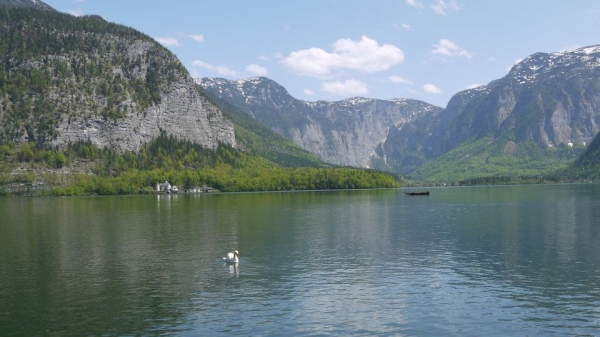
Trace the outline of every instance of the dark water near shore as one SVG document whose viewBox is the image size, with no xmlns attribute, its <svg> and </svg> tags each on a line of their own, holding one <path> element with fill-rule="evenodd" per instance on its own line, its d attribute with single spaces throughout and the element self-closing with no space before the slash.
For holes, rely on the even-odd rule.
<svg viewBox="0 0 600 337">
<path fill-rule="evenodd" d="M 430 189 L 431 196 L 406 196 L 399 190 L 193 195 L 68 198 L 0 198 L 0 336 L 163 335 L 191 336 L 240 335 L 473 335 L 600 335 L 600 185 L 559 185 Z M 241 261 L 237 266 L 224 264 L 220 257 L 235 249 L 240 251 Z"/>
</svg>

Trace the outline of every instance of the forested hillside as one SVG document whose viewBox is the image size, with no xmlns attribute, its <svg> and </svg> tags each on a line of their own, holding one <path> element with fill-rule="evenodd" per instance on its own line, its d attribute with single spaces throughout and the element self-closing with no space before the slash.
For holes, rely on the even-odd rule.
<svg viewBox="0 0 600 337">
<path fill-rule="evenodd" d="M 600 181 L 600 132 L 593 140 L 582 155 L 567 169 L 565 170 L 564 174 L 572 178 L 572 179 Z"/>
<path fill-rule="evenodd" d="M 221 191 L 247 191 L 349 188 L 398 187 L 396 176 L 377 172 L 353 169 L 333 168 L 257 123 L 243 118 L 243 114 L 222 102 L 212 102 L 198 89 L 186 70 L 173 54 L 146 35 L 127 27 L 110 23 L 97 16 L 77 17 L 46 10 L 0 6 L 0 195 L 79 195 L 149 193 L 154 191 L 156 183 L 167 180 L 185 190 L 205 185 L 211 186 Z M 236 122 L 235 126 L 215 104 L 219 104 Z M 238 147 L 235 132 L 241 140 Z"/>
</svg>

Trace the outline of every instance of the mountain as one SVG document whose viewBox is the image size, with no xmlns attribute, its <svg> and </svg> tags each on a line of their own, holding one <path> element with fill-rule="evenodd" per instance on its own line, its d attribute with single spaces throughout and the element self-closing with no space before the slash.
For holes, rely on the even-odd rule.
<svg viewBox="0 0 600 337">
<path fill-rule="evenodd" d="M 163 134 L 190 141 L 214 150 L 220 143 L 235 145 L 233 124 L 222 112 L 201 95 L 186 69 L 172 53 L 151 38 L 131 28 L 106 22 L 97 16 L 77 17 L 52 11 L 23 8 L 0 7 L 0 119 L 0 143 L 14 142 L 18 144 L 28 142 L 54 147 L 65 147 L 69 144 L 87 141 L 100 148 L 109 147 L 117 152 L 138 151 L 145 144 Z M 20 1 L 22 5 L 33 4 L 44 6 L 40 1 Z"/>
<path fill-rule="evenodd" d="M 589 145 L 586 150 L 564 173 L 566 175 L 578 179 L 583 179 L 600 180 L 600 134 L 599 132 Z"/>
<path fill-rule="evenodd" d="M 206 91 L 229 102 L 264 124 L 311 152 L 317 154 L 326 161 L 342 165 L 385 169 L 404 174 L 412 174 L 421 179 L 462 179 L 469 176 L 530 175 L 553 173 L 565 167 L 568 162 L 575 160 L 600 129 L 600 46 L 591 46 L 574 50 L 552 53 L 536 53 L 516 64 L 507 75 L 484 86 L 459 92 L 453 96 L 444 110 L 415 100 L 382 100 L 354 98 L 336 102 L 305 102 L 292 98 L 283 87 L 265 78 L 254 78 L 237 81 L 205 78 L 197 81 Z"/>
<path fill-rule="evenodd" d="M 551 53 L 536 53 L 515 65 L 506 76 L 485 86 L 457 93 L 450 101 L 446 109 L 435 115 L 418 118 L 404 126 L 390 131 L 390 135 L 383 146 L 389 157 L 400 158 L 414 152 L 421 156 L 421 164 L 442 156 L 468 141 L 487 139 L 491 142 L 501 141 L 506 147 L 502 150 L 510 156 L 522 144 L 535 144 L 541 149 L 549 149 L 564 146 L 583 145 L 592 139 L 600 129 L 600 46 L 591 46 L 570 51 Z M 396 167 L 396 172 L 411 173 L 418 165 Z"/>
<path fill-rule="evenodd" d="M 203 94 L 229 118 L 234 124 L 237 147 L 250 154 L 256 154 L 274 163 L 287 167 L 330 167 L 331 165 L 324 162 L 318 157 L 302 148 L 283 136 L 270 129 L 261 123 L 228 102 L 210 93 L 204 91 L 200 88 Z"/>
<path fill-rule="evenodd" d="M 55 11 L 55 9 L 50 6 L 39 0 L 0 0 L 0 7 L 28 8 L 39 9 L 44 10 Z"/>
<path fill-rule="evenodd" d="M 234 105 L 254 118 L 307 150 L 321 157 L 324 161 L 339 165 L 345 165 L 359 167 L 373 167 L 379 164 L 371 161 L 375 154 L 376 149 L 386 138 L 389 129 L 398 127 L 423 114 L 437 113 L 442 109 L 418 100 L 382 100 L 363 98 L 353 98 L 336 102 L 308 102 L 295 99 L 282 86 L 271 80 L 264 77 L 257 77 L 243 80 L 234 81 L 218 78 L 208 78 L 198 79 L 197 83 L 207 92 Z"/>
</svg>

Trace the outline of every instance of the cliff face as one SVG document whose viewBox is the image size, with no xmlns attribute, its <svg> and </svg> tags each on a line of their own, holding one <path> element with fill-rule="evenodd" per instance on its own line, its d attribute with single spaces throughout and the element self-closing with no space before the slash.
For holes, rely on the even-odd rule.
<svg viewBox="0 0 600 337">
<path fill-rule="evenodd" d="M 114 122 L 92 114 L 87 118 L 74 117 L 70 120 L 62 120 L 56 129 L 59 136 L 51 141 L 52 144 L 61 146 L 69 143 L 89 140 L 94 144 L 102 148 L 109 146 L 120 151 L 138 151 L 141 145 L 157 137 L 163 131 L 180 139 L 188 140 L 214 150 L 219 143 L 235 145 L 234 131 L 232 123 L 223 116 L 219 110 L 203 98 L 199 96 L 193 84 L 186 81 L 182 81 L 170 85 L 160 97 L 160 103 L 151 106 L 142 111 L 138 111 L 134 108 L 123 117 Z"/>
<path fill-rule="evenodd" d="M 320 156 L 324 161 L 340 165 L 360 167 L 374 167 L 372 159 L 377 158 L 376 149 L 388 137 L 388 130 L 400 126 L 422 114 L 429 114 L 442 109 L 417 100 L 381 100 L 362 98 L 353 98 L 336 102 L 307 102 L 295 99 L 280 85 L 269 79 L 262 77 L 236 81 L 205 78 L 197 81 L 199 85 L 212 94 L 229 102 L 272 129 L 290 139 L 305 149 Z"/>
<path fill-rule="evenodd" d="M 426 162 L 442 156 L 467 141 L 490 137 L 494 139 L 502 138 L 516 144 L 527 142 L 532 142 L 548 148 L 564 145 L 589 143 L 600 129 L 600 46 L 593 46 L 564 52 L 534 54 L 514 66 L 506 76 L 481 87 L 460 92 L 453 96 L 446 108 L 438 114 L 421 116 L 401 128 L 393 129 L 383 147 L 388 156 L 397 160 L 394 170 L 407 174 Z M 405 161 L 408 157 L 419 160 Z"/>
<path fill-rule="evenodd" d="M 97 17 L 78 18 L 54 12 L 29 9 L 15 9 L 0 8 L 0 65 L 0 121 L 3 132 L 0 141 L 35 142 L 58 146 L 79 141 L 89 141 L 100 147 L 110 147 L 117 151 L 136 151 L 145 143 L 157 137 L 162 132 L 214 149 L 221 143 L 235 145 L 233 124 L 198 92 L 193 80 L 175 56 L 152 39 L 130 28 L 108 23 Z"/>
</svg>

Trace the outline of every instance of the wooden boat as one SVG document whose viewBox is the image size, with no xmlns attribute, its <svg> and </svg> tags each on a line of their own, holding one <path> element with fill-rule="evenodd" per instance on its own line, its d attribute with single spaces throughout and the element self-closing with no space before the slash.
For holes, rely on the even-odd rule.
<svg viewBox="0 0 600 337">
<path fill-rule="evenodd" d="M 425 191 L 427 192 L 403 192 L 407 195 L 427 195 L 427 196 L 429 195 L 429 191 Z"/>
</svg>

